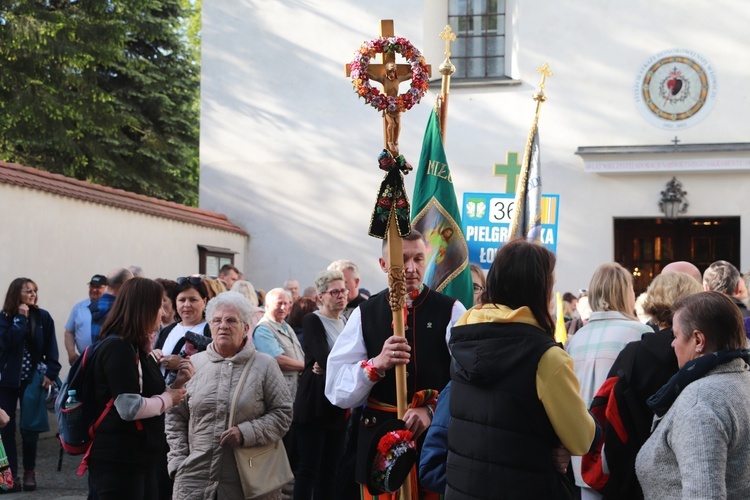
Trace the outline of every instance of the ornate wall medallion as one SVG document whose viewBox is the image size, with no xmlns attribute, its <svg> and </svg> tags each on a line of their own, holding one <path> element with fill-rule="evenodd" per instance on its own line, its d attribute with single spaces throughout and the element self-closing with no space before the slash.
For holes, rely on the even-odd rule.
<svg viewBox="0 0 750 500">
<path fill-rule="evenodd" d="M 634 95 L 638 109 L 647 121 L 658 127 L 666 129 L 678 129 L 692 126 L 704 118 L 713 106 L 718 88 L 715 71 L 705 57 L 692 50 L 682 49 L 670 49 L 658 53 L 648 59 L 639 69 L 634 88 Z"/>
</svg>

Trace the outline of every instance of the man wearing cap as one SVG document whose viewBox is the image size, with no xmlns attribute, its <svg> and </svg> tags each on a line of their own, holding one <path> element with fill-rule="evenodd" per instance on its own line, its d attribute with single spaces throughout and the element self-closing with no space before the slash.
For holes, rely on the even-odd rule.
<svg viewBox="0 0 750 500">
<path fill-rule="evenodd" d="M 64 336 L 65 342 L 65 347 L 68 354 L 69 362 L 72 365 L 86 347 L 92 344 L 91 328 L 92 322 L 91 312 L 89 306 L 92 301 L 99 300 L 105 291 L 107 283 L 107 278 L 103 275 L 97 274 L 93 276 L 88 284 L 89 288 L 89 297 L 75 304 L 66 323 Z"/>
<path fill-rule="evenodd" d="M 89 306 L 91 313 L 92 320 L 91 325 L 91 337 L 94 342 L 99 339 L 99 334 L 102 326 L 106 318 L 114 303 L 117 294 L 124 283 L 128 280 L 134 278 L 133 274 L 129 269 L 123 268 L 117 268 L 109 273 L 106 279 L 107 289 L 97 300 L 92 300 Z"/>
<path fill-rule="evenodd" d="M 374 498 L 379 493 L 378 486 L 372 483 L 370 466 L 372 454 L 368 453 L 380 427 L 386 422 L 396 418 L 396 388 L 393 367 L 405 364 L 407 373 L 407 402 L 410 406 L 403 418 L 406 427 L 417 439 L 431 424 L 437 392 L 443 389 L 450 379 L 450 354 L 447 345 L 451 327 L 466 310 L 460 302 L 428 288 L 423 282 L 427 262 L 425 242 L 420 232 L 413 231 L 403 239 L 403 254 L 406 291 L 406 305 L 405 338 L 394 336 L 388 290 L 376 294 L 355 309 L 331 350 L 327 362 L 325 394 L 332 403 L 342 408 L 352 408 L 365 404 L 360 423 L 357 448 L 356 481 L 363 485 L 362 494 L 365 499 Z M 380 261 L 381 270 L 387 273 L 389 267 L 386 241 Z M 422 492 L 420 498 L 435 498 Z M 415 499 L 419 493 L 413 487 L 412 494 Z M 379 498 L 391 498 L 387 495 Z"/>
</svg>

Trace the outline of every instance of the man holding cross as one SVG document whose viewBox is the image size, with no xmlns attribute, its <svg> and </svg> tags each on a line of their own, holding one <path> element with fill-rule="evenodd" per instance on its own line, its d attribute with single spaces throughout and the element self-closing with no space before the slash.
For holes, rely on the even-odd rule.
<svg viewBox="0 0 750 500">
<path fill-rule="evenodd" d="M 362 485 L 363 499 L 373 498 L 367 487 L 369 475 L 367 454 L 370 442 L 381 424 L 396 418 L 396 386 L 393 367 L 405 364 L 407 373 L 407 401 L 412 401 L 402 420 L 417 440 L 431 424 L 437 394 L 450 379 L 450 355 L 447 344 L 451 328 L 466 310 L 461 303 L 429 288 L 423 284 L 426 261 L 426 246 L 422 234 L 413 230 L 403 240 L 403 256 L 406 281 L 406 307 L 405 338 L 394 335 L 388 289 L 373 296 L 353 312 L 328 357 L 325 394 L 332 403 L 343 408 L 353 408 L 365 405 L 360 422 L 357 448 L 356 481 Z M 390 266 L 385 240 L 379 266 L 387 273 Z M 413 498 L 432 498 L 423 491 L 419 495 L 414 487 Z"/>
</svg>

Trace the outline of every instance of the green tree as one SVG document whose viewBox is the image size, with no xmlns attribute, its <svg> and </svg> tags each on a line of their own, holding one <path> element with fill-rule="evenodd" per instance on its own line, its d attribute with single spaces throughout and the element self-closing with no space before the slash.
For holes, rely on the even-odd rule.
<svg viewBox="0 0 750 500">
<path fill-rule="evenodd" d="M 184 0 L 0 0 L 0 155 L 3 159 L 97 183 L 192 205 L 196 205 L 198 180 L 199 64 L 195 57 L 195 42 L 189 44 L 188 24 L 192 15 Z"/>
</svg>

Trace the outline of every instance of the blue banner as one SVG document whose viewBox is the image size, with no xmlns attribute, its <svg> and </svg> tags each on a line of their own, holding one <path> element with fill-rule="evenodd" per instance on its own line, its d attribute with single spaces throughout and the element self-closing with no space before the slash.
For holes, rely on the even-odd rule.
<svg viewBox="0 0 750 500">
<path fill-rule="evenodd" d="M 485 270 L 489 269 L 498 248 L 510 238 L 510 227 L 515 206 L 515 194 L 474 193 L 464 193 L 462 208 L 462 224 L 464 234 L 469 251 L 469 261 L 478 264 Z M 559 195 L 545 194 L 542 198 L 542 211 L 540 243 L 554 253 L 557 247 L 559 204 Z"/>
</svg>

